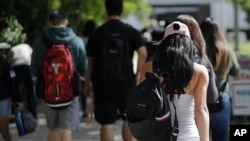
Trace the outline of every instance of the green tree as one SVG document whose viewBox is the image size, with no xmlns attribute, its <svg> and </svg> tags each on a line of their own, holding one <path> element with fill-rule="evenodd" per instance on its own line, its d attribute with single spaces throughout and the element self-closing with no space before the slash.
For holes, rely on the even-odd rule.
<svg viewBox="0 0 250 141">
<path fill-rule="evenodd" d="M 73 27 L 78 33 L 79 34 L 83 27 L 83 26 L 88 19 L 94 19 L 98 25 L 102 24 L 106 20 L 106 16 L 104 4 L 104 0 L 52 0 L 50 4 L 51 5 L 51 9 L 55 10 L 58 9 L 63 9 L 68 15 L 70 22 L 71 27 Z M 147 2 L 147 0 L 124 0 L 124 8 L 123 15 L 121 16 L 125 17 L 132 13 L 136 15 L 138 19 L 142 21 L 146 24 L 149 24 L 149 20 L 152 13 L 152 8 Z"/>
<path fill-rule="evenodd" d="M 26 35 L 23 30 L 23 27 L 14 15 L 10 12 L 12 7 L 11 6 L 13 1 L 9 1 L 1 0 L 0 3 L 0 51 L 2 52 L 6 52 L 12 46 L 25 42 L 26 38 Z"/>
<path fill-rule="evenodd" d="M 14 15 L 22 26 L 23 28 L 23 32 L 27 34 L 27 38 L 26 42 L 30 44 L 32 44 L 33 40 L 40 34 L 44 31 L 44 26 L 46 25 L 46 21 L 49 10 L 50 12 L 49 0 L 35 0 L 37 1 L 31 0 L 1 0 L 2 5 L 1 10 L 3 17 L 8 17 L 12 15 Z"/>
<path fill-rule="evenodd" d="M 247 19 L 246 19 L 250 24 L 250 1 L 248 0 L 239 0 L 239 4 L 241 5 L 243 10 L 245 11 L 247 15 Z"/>
<path fill-rule="evenodd" d="M 27 34 L 23 33 L 23 28 L 22 26 L 14 16 L 10 16 L 5 18 L 3 17 L 0 18 L 0 22 L 5 24 L 5 27 L 3 28 L 1 28 L 0 35 L 0 47 L 1 49 L 10 48 L 12 46 L 16 45 L 20 43 L 23 43 L 26 39 L 26 35 Z"/>
<path fill-rule="evenodd" d="M 234 2 L 239 3 L 242 9 L 246 12 L 247 18 L 246 19 L 249 24 L 250 22 L 250 1 L 248 0 L 224 0 L 227 2 Z"/>
<path fill-rule="evenodd" d="M 27 44 L 33 44 L 34 40 L 38 37 L 43 33 L 47 26 L 47 18 L 49 14 L 52 10 L 61 10 L 65 12 L 69 17 L 70 25 L 78 34 L 82 34 L 81 33 L 83 26 L 88 19 L 92 19 L 96 21 L 97 25 L 102 24 L 106 19 L 105 11 L 104 6 L 104 0 L 0 0 L 0 7 L 1 17 L 7 17 L 13 14 L 17 18 L 19 23 L 23 26 L 23 30 L 27 35 Z M 128 15 L 133 12 L 143 23 L 148 24 L 149 19 L 151 15 L 152 9 L 147 2 L 147 0 L 124 0 L 124 12 L 123 17 Z"/>
</svg>

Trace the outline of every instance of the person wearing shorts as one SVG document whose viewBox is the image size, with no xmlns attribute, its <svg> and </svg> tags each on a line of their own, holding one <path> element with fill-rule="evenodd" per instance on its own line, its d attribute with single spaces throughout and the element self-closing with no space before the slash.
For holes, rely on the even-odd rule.
<svg viewBox="0 0 250 141">
<path fill-rule="evenodd" d="M 73 62 L 74 70 L 82 75 L 86 72 L 87 60 L 85 48 L 82 39 L 76 35 L 71 27 L 68 27 L 69 22 L 65 14 L 61 11 L 53 11 L 49 16 L 48 20 L 49 22 L 48 24 L 49 26 L 47 30 L 44 34 L 47 38 L 47 39 L 53 43 L 57 43 L 68 44 L 70 43 L 70 50 Z M 79 96 L 75 96 L 72 102 L 72 104 L 64 109 L 56 110 L 58 109 L 53 109 L 45 105 L 45 115 L 47 123 L 48 131 L 48 136 L 47 141 L 72 141 L 72 131 L 79 131 L 80 123 L 80 113 Z M 33 49 L 31 63 L 31 69 L 32 73 L 35 77 L 39 77 L 42 71 L 43 61 L 44 58 L 48 49 L 45 42 L 42 40 L 43 36 L 36 40 Z M 36 84 L 42 83 L 38 78 Z M 36 85 L 36 88 L 39 89 L 39 85 Z"/>
<path fill-rule="evenodd" d="M 145 46 L 145 42 L 143 38 L 141 33 L 132 26 L 122 22 L 121 20 L 121 16 L 123 8 L 123 0 L 105 0 L 105 4 L 106 12 L 108 16 L 108 21 L 101 26 L 98 27 L 89 38 L 86 46 L 88 59 L 88 64 L 87 71 L 85 75 L 84 92 L 86 96 L 94 96 L 95 117 L 96 121 L 101 125 L 100 134 L 100 141 L 114 141 L 114 126 L 115 122 L 118 118 L 118 114 L 122 114 L 125 112 L 126 104 L 126 99 L 127 95 L 136 85 L 139 79 L 142 68 L 146 61 L 147 55 L 147 51 Z M 102 61 L 101 53 L 103 49 L 103 45 L 106 41 L 111 32 L 113 36 L 114 35 L 121 35 L 126 39 L 129 48 L 125 54 L 129 54 L 131 65 L 132 63 L 134 52 L 137 52 L 138 56 L 137 64 L 137 68 L 134 73 L 133 66 L 132 64 L 128 69 L 127 67 L 127 71 L 126 79 L 118 82 L 111 82 L 105 79 L 104 81 L 98 76 L 100 71 L 101 73 L 103 68 L 99 69 L 95 66 L 103 63 L 99 63 Z M 126 121 L 124 121 L 122 128 L 122 136 L 124 141 L 131 141 L 133 137 L 129 129 Z"/>
<path fill-rule="evenodd" d="M 4 54 L 0 54 L 0 92 L 1 90 L 0 97 L 0 133 L 4 141 L 12 141 L 11 137 L 12 139 L 11 133 L 9 127 L 9 119 L 11 112 L 11 103 L 12 101 L 15 106 L 21 106 L 21 103 L 22 101 L 18 86 L 18 83 L 16 78 L 15 73 L 10 67 L 7 62 Z"/>
</svg>

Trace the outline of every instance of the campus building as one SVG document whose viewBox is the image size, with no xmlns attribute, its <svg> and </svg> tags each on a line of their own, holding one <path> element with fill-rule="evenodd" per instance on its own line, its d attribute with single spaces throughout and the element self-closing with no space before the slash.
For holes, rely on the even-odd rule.
<svg viewBox="0 0 250 141">
<path fill-rule="evenodd" d="M 163 19 L 166 23 L 173 20 L 177 15 L 182 14 L 189 14 L 195 17 L 199 23 L 200 21 L 209 16 L 215 19 L 224 30 L 227 35 L 229 39 L 229 40 L 233 38 L 234 34 L 232 31 L 234 30 L 235 26 L 235 20 L 234 7 L 233 3 L 225 2 L 225 0 L 148 0 L 149 4 L 153 7 L 153 17 L 158 21 L 162 21 Z M 242 11 L 240 7 L 238 9 L 238 20 L 239 30 L 244 31 L 249 30 L 250 24 L 246 22 L 246 13 Z M 239 32 L 239 39 L 242 41 L 246 40 L 246 34 L 243 32 Z"/>
</svg>

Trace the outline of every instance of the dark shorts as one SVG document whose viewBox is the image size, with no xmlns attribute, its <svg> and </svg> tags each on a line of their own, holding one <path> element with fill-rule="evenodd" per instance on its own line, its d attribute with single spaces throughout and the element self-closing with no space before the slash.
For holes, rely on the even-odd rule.
<svg viewBox="0 0 250 141">
<path fill-rule="evenodd" d="M 118 85 L 109 86 L 105 86 L 95 87 L 95 118 L 97 122 L 103 125 L 104 124 L 114 124 L 118 117 L 119 116 L 125 112 L 126 108 L 126 98 L 128 93 L 136 86 L 134 81 L 133 81 L 129 83 L 125 83 Z"/>
</svg>

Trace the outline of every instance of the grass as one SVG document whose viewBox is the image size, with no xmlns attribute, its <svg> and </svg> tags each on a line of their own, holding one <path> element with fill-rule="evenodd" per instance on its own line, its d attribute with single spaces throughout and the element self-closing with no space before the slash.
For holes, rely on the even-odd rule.
<svg viewBox="0 0 250 141">
<path fill-rule="evenodd" d="M 239 43 L 239 50 L 240 54 L 248 56 L 250 56 L 250 41 L 247 42 Z M 235 46 L 234 43 L 230 43 L 230 47 L 231 46 L 233 50 L 235 50 Z"/>
</svg>

